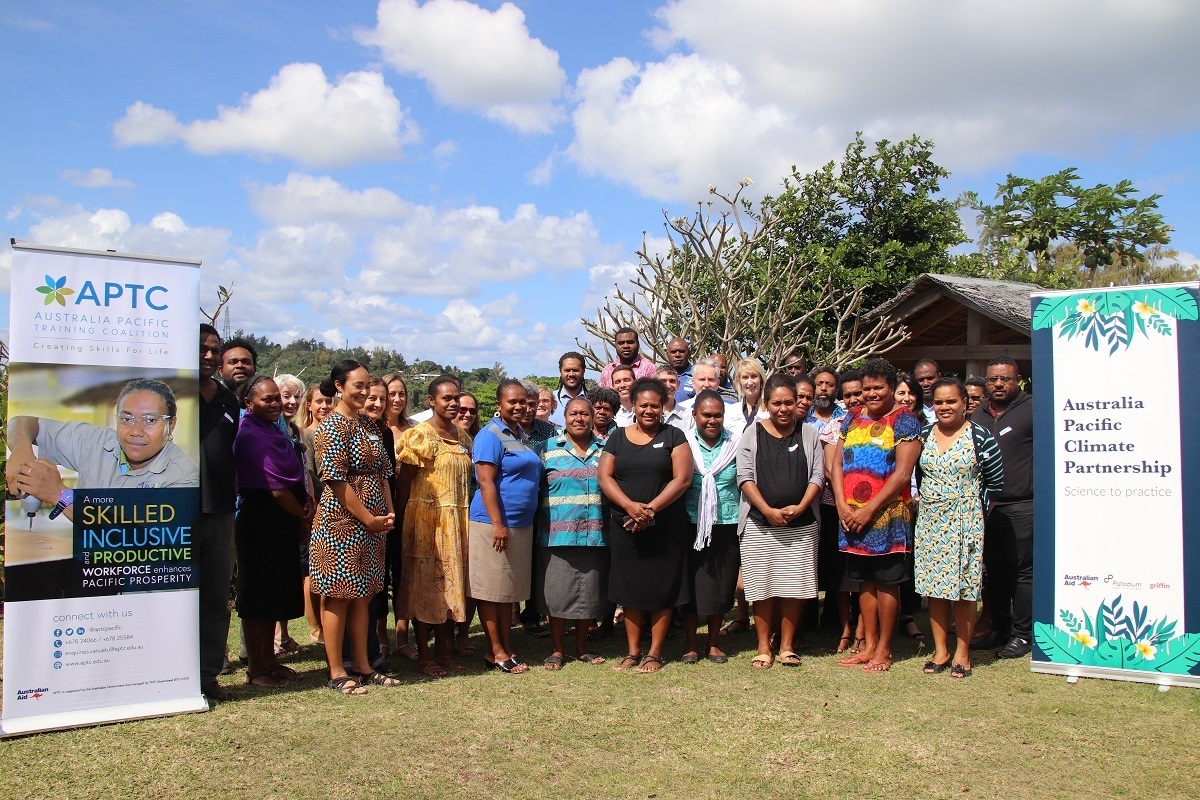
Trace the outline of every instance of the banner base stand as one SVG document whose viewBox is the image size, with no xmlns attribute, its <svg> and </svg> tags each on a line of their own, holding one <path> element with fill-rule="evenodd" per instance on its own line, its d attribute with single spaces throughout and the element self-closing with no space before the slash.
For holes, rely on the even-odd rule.
<svg viewBox="0 0 1200 800">
<path fill-rule="evenodd" d="M 1200 688 L 1200 676 L 1160 673 L 1137 670 L 1128 670 L 1046 662 L 1032 662 L 1030 668 L 1032 672 L 1062 675 L 1067 677 L 1067 683 L 1074 684 L 1081 677 L 1138 682 L 1158 685 L 1160 692 L 1167 691 L 1173 686 Z"/>
<path fill-rule="evenodd" d="M 201 695 L 193 698 L 166 700 L 115 707 L 104 707 L 86 710 L 7 719 L 0 726 L 0 738 L 4 738 L 61 729 L 105 724 L 187 713 L 205 712 L 210 710 L 207 700 Z"/>
</svg>

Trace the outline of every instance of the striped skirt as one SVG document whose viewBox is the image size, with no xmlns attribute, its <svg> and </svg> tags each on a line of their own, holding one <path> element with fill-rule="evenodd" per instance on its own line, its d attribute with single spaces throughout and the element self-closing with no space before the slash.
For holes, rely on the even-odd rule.
<svg viewBox="0 0 1200 800">
<path fill-rule="evenodd" d="M 751 518 L 747 519 L 740 545 L 742 576 L 746 599 L 751 602 L 773 598 L 813 599 L 817 597 L 818 588 L 817 573 L 818 524 L 790 527 L 775 527 L 764 525 Z"/>
</svg>

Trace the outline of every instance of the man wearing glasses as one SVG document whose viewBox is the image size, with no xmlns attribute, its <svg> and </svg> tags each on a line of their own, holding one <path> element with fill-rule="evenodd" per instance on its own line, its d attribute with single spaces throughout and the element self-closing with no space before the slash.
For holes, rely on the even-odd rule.
<svg viewBox="0 0 1200 800">
<path fill-rule="evenodd" d="M 170 439 L 176 424 L 176 402 L 172 389 L 161 381 L 140 379 L 128 382 L 117 399 L 115 429 L 75 421 L 67 422 L 28 416 L 13 417 L 9 424 L 9 441 L 12 452 L 5 470 L 9 485 L 54 506 L 52 517 L 62 514 L 73 520 L 73 491 L 65 486 L 57 468 L 61 465 L 78 473 L 78 488 L 151 488 L 199 486 L 199 467 Z M 33 445 L 38 445 L 39 456 L 34 456 Z"/>
<path fill-rule="evenodd" d="M 985 379 L 988 398 L 970 415 L 972 420 L 988 429 L 1000 446 L 1004 467 L 1004 480 L 1002 490 L 992 497 L 991 510 L 986 519 L 983 553 L 993 629 L 991 633 L 972 646 L 984 649 L 1002 647 L 997 655 L 1001 658 L 1017 658 L 1030 653 L 1032 633 L 1033 535 L 1033 405 L 1031 397 L 1021 389 L 1017 365 L 1011 358 L 999 357 L 988 362 Z"/>
</svg>

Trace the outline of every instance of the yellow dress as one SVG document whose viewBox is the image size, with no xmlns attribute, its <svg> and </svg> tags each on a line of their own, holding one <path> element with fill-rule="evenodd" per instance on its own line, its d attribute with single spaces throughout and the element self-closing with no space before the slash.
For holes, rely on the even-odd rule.
<svg viewBox="0 0 1200 800">
<path fill-rule="evenodd" d="M 467 585 L 467 529 L 469 502 L 469 479 L 472 468 L 470 436 L 457 430 L 458 444 L 445 442 L 427 421 L 402 433 L 396 444 L 396 463 L 416 466 L 404 515 L 401 536 L 402 563 L 399 590 L 400 616 L 438 625 L 449 620 L 464 622 Z"/>
</svg>

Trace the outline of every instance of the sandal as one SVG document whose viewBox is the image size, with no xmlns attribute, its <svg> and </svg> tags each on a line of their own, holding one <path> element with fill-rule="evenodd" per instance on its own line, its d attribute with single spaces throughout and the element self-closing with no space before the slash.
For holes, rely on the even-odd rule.
<svg viewBox="0 0 1200 800">
<path fill-rule="evenodd" d="M 695 651 L 683 654 L 680 659 L 681 663 L 686 664 L 697 664 L 701 657 Z"/>
<path fill-rule="evenodd" d="M 300 674 L 295 670 L 284 665 L 279 665 L 270 670 L 268 674 L 279 680 L 294 680 L 299 678 Z"/>
<path fill-rule="evenodd" d="M 799 666 L 801 663 L 801 659 L 799 655 L 792 651 L 786 651 L 779 654 L 778 661 L 782 666 L 791 667 Z"/>
<path fill-rule="evenodd" d="M 865 664 L 864 664 L 862 668 L 864 672 L 875 673 L 881 673 L 890 671 L 891 663 L 889 662 L 883 662 L 871 661 Z"/>
<path fill-rule="evenodd" d="M 628 654 L 615 664 L 612 669 L 615 671 L 625 671 L 632 667 L 639 665 L 643 657 L 641 654 Z"/>
<path fill-rule="evenodd" d="M 774 657 L 769 654 L 758 654 L 751 660 L 751 664 L 754 668 L 761 669 L 768 669 L 774 664 Z"/>
<path fill-rule="evenodd" d="M 417 650 L 407 643 L 398 647 L 395 652 L 396 655 L 409 660 L 414 661 L 418 660 L 419 656 Z"/>
<path fill-rule="evenodd" d="M 650 655 L 645 655 L 641 660 L 637 669 L 637 673 L 642 674 L 653 673 L 661 670 L 665 662 L 663 658 Z"/>
<path fill-rule="evenodd" d="M 955 678 L 964 678 L 968 677 L 972 674 L 973 670 L 961 664 L 954 664 L 951 670 L 951 676 Z"/>
<path fill-rule="evenodd" d="M 508 674 L 519 674 L 528 670 L 528 665 L 521 661 L 514 655 L 507 660 L 502 662 L 496 662 L 496 668 Z"/>
<path fill-rule="evenodd" d="M 721 628 L 720 633 L 723 636 L 746 632 L 752 629 L 749 621 L 735 619 Z"/>
<path fill-rule="evenodd" d="M 445 657 L 443 658 L 435 658 L 436 662 L 445 669 L 450 672 L 458 672 L 465 671 L 466 667 L 449 657 Z"/>
<path fill-rule="evenodd" d="M 328 688 L 342 695 L 364 695 L 368 693 L 368 690 L 352 676 L 348 674 L 335 679 L 330 680 L 328 684 Z"/>
<path fill-rule="evenodd" d="M 711 662 L 718 664 L 724 664 L 728 663 L 729 658 L 725 653 L 713 654 L 710 653 L 707 657 Z"/>
<path fill-rule="evenodd" d="M 556 671 L 562 668 L 564 664 L 564 657 L 560 655 L 554 655 L 552 654 L 545 659 L 543 663 L 547 670 Z"/>
<path fill-rule="evenodd" d="M 866 642 L 866 638 L 856 638 L 852 641 L 854 642 L 853 646 L 849 650 L 850 653 L 855 654 L 861 651 L 865 646 Z"/>
<path fill-rule="evenodd" d="M 435 661 L 419 662 L 418 669 L 419 673 L 427 677 L 438 678 L 444 677 L 448 674 L 445 668 Z"/>
<path fill-rule="evenodd" d="M 400 680 L 377 671 L 374 671 L 368 674 L 363 674 L 359 675 L 360 683 L 366 684 L 368 683 L 384 687 L 395 687 L 403 684 Z"/>
<path fill-rule="evenodd" d="M 939 664 L 931 659 L 926 662 L 923 667 L 923 673 L 929 675 L 940 673 L 951 667 L 951 659 L 948 658 L 947 660 Z"/>
<path fill-rule="evenodd" d="M 853 641 L 853 638 L 848 636 L 843 636 L 839 638 L 837 646 L 829 651 L 831 654 L 839 654 L 845 652 L 850 649 L 850 647 Z"/>
<path fill-rule="evenodd" d="M 870 659 L 865 659 L 859 656 L 857 652 L 852 652 L 851 655 L 837 661 L 838 666 L 847 667 L 851 667 L 862 666 L 870 663 Z"/>
<path fill-rule="evenodd" d="M 589 652 L 578 656 L 578 660 L 588 665 L 597 665 L 605 663 L 606 659 L 598 653 Z"/>
</svg>

